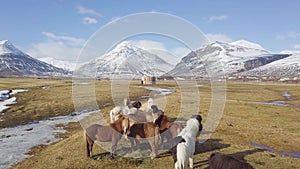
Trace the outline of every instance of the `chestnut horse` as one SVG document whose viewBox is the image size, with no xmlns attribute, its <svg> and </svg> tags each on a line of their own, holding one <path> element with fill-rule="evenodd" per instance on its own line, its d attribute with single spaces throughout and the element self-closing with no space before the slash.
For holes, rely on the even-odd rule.
<svg viewBox="0 0 300 169">
<path fill-rule="evenodd" d="M 128 135 L 130 131 L 129 130 L 131 125 L 133 125 L 130 120 L 126 117 L 119 115 L 118 119 L 113 123 L 112 123 L 108 126 L 103 126 L 98 124 L 94 124 L 87 128 L 84 133 L 86 138 L 86 142 L 87 154 L 88 157 L 92 158 L 92 151 L 93 145 L 95 141 L 104 142 L 112 142 L 111 153 L 111 155 L 112 159 L 114 155 L 116 150 L 118 141 L 122 138 L 122 134 L 127 135 Z"/>
</svg>

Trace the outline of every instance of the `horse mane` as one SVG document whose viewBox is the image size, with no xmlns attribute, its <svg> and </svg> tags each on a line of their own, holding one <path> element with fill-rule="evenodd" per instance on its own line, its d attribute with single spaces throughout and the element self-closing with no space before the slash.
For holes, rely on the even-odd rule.
<svg viewBox="0 0 300 169">
<path fill-rule="evenodd" d="M 125 116 L 119 114 L 118 117 L 118 119 L 114 122 L 110 124 L 110 128 L 111 127 L 115 130 L 119 132 L 121 131 L 121 133 L 123 133 L 122 128 L 122 121 L 127 117 L 123 117 Z"/>
<path fill-rule="evenodd" d="M 170 128 L 173 124 L 174 123 L 170 121 L 167 116 L 163 115 L 161 115 L 154 121 L 155 125 L 159 126 L 159 129 L 163 124 L 165 128 Z"/>
<path fill-rule="evenodd" d="M 161 124 L 164 117 L 164 115 L 161 115 L 154 121 L 155 125 L 156 125 L 160 128 L 162 124 Z"/>
</svg>

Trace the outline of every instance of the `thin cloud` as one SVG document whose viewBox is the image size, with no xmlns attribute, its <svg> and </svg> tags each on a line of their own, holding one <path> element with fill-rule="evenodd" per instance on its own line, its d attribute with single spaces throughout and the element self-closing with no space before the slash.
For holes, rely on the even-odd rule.
<svg viewBox="0 0 300 169">
<path fill-rule="evenodd" d="M 66 45 L 66 44 L 62 42 L 49 41 L 45 41 L 43 42 L 37 43 L 32 45 L 30 49 L 28 50 L 27 51 L 28 54 L 36 58 L 40 58 L 49 57 L 54 58 L 60 60 L 68 61 L 72 61 L 75 62 L 79 53 L 80 53 L 81 47 L 77 47 Z"/>
<path fill-rule="evenodd" d="M 67 36 L 63 36 L 55 35 L 54 33 L 48 32 L 42 32 L 42 34 L 52 40 L 57 41 L 61 41 L 63 43 L 67 43 L 67 44 L 76 46 L 80 46 L 84 45 L 84 44 L 86 41 L 84 39 L 78 38 Z"/>
<path fill-rule="evenodd" d="M 228 16 L 224 15 L 220 15 L 218 16 L 210 16 L 209 18 L 209 22 L 219 21 L 223 21 L 228 19 Z"/>
<path fill-rule="evenodd" d="M 234 41 L 228 36 L 224 34 L 219 33 L 217 34 L 212 34 L 208 33 L 210 34 L 206 34 L 207 39 L 211 42 L 217 42 L 215 41 L 223 42 L 228 42 L 226 43 L 231 42 Z"/>
<path fill-rule="evenodd" d="M 102 17 L 103 17 L 103 15 L 96 11 L 92 9 L 84 7 L 85 6 L 79 5 L 78 4 L 77 9 L 79 14 L 88 14 L 97 16 Z"/>
<path fill-rule="evenodd" d="M 135 40 L 133 41 L 128 41 L 132 44 L 140 48 L 155 54 L 164 60 L 173 65 L 175 65 L 179 62 L 181 57 L 185 56 L 185 53 L 181 47 L 175 48 L 168 50 L 164 44 L 160 42 L 156 41 L 148 40 Z M 187 51 L 186 49 L 185 51 Z"/>
<path fill-rule="evenodd" d="M 83 23 L 84 24 L 97 24 L 98 22 L 98 20 L 94 18 L 89 17 L 85 17 L 85 19 L 84 17 L 82 21 Z"/>
<path fill-rule="evenodd" d="M 67 36 L 60 36 L 50 32 L 42 32 L 42 36 L 43 35 L 48 38 L 41 42 L 33 44 L 31 46 L 26 52 L 30 55 L 36 58 L 40 58 L 49 57 L 60 60 L 67 61 L 76 61 L 77 57 L 80 53 L 81 49 L 85 43 L 84 39 Z"/>
<path fill-rule="evenodd" d="M 300 44 L 296 44 L 295 46 L 294 44 L 294 48 L 297 50 L 299 50 L 300 48 Z"/>
<path fill-rule="evenodd" d="M 145 50 L 152 49 L 167 50 L 164 44 L 160 42 L 149 40 L 137 40 L 133 41 L 128 41 L 135 46 L 136 46 Z"/>
<path fill-rule="evenodd" d="M 191 52 L 191 50 L 187 48 L 183 47 L 180 47 L 172 49 L 172 53 L 173 53 L 177 56 L 181 58 L 185 56 Z"/>
<path fill-rule="evenodd" d="M 282 35 L 278 35 L 277 34 L 276 39 L 281 40 L 294 39 L 298 39 L 300 37 L 300 33 L 296 32 L 289 32 L 289 33 Z"/>
</svg>

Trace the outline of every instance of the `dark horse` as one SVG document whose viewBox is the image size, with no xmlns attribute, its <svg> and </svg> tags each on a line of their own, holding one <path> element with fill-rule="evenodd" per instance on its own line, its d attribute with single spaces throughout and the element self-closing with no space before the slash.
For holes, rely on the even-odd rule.
<svg viewBox="0 0 300 169">
<path fill-rule="evenodd" d="M 161 143 L 163 143 L 163 141 L 166 137 L 168 143 L 169 142 L 174 138 L 180 133 L 183 128 L 183 125 L 180 123 L 174 122 L 170 122 L 172 121 L 168 120 L 167 116 L 163 115 L 160 115 L 155 121 L 155 125 L 156 123 L 159 127 L 159 129 L 161 136 Z"/>
<path fill-rule="evenodd" d="M 210 169 L 226 169 L 230 168 L 245 169 L 255 169 L 250 164 L 239 160 L 235 158 L 225 154 L 219 153 L 213 153 L 209 158 L 208 162 L 209 164 Z"/>
<path fill-rule="evenodd" d="M 139 146 L 140 139 L 141 140 L 146 139 L 149 143 L 151 147 L 151 159 L 152 159 L 158 156 L 157 150 L 159 133 L 159 129 L 157 125 L 155 123 L 151 122 L 148 122 L 144 123 L 135 123 L 135 124 L 131 126 L 129 135 L 128 136 L 130 137 L 128 137 L 131 143 L 131 147 L 133 151 L 134 142 L 135 142 L 137 147 Z"/>
<path fill-rule="evenodd" d="M 115 122 L 110 124 L 109 126 L 104 126 L 96 124 L 94 124 L 87 128 L 85 131 L 86 142 L 87 154 L 88 157 L 92 158 L 92 151 L 93 145 L 95 141 L 104 142 L 112 142 L 111 153 L 111 155 L 112 159 L 114 155 L 116 150 L 118 141 L 121 139 L 123 133 L 125 135 L 129 134 L 131 123 L 128 118 L 121 115 L 119 115 L 119 118 Z"/>
</svg>

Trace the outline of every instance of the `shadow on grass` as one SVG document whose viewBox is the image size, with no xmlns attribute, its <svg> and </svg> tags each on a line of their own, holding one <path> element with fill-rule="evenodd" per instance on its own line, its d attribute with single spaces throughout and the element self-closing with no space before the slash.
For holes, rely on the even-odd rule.
<svg viewBox="0 0 300 169">
<path fill-rule="evenodd" d="M 111 156 L 111 153 L 109 152 L 104 152 L 102 153 L 93 155 L 92 158 L 92 159 L 97 160 L 109 157 Z"/>
<path fill-rule="evenodd" d="M 209 139 L 203 143 L 199 144 L 201 143 L 196 142 L 195 156 L 196 155 L 202 153 L 210 152 L 211 151 L 218 150 L 230 147 L 232 145 L 228 144 L 222 143 L 222 139 Z"/>
<path fill-rule="evenodd" d="M 238 152 L 230 154 L 228 154 L 228 155 L 233 157 L 241 161 L 246 162 L 247 162 L 244 158 L 248 155 L 249 155 L 259 152 L 263 152 L 267 150 L 261 149 L 255 148 L 255 149 L 243 151 L 242 152 Z"/>
</svg>

